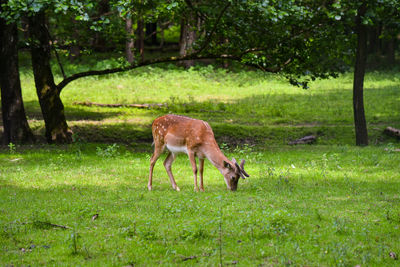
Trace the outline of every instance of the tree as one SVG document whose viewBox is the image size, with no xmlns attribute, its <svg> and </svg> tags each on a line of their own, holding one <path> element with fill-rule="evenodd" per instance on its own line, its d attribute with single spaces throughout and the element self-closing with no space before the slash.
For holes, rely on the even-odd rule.
<svg viewBox="0 0 400 267">
<path fill-rule="evenodd" d="M 346 25 L 345 27 L 351 28 L 353 33 L 357 36 L 357 41 L 354 49 L 355 53 L 354 78 L 353 85 L 353 104 L 354 120 L 356 136 L 356 145 L 363 146 L 368 145 L 368 134 L 364 108 L 364 101 L 363 97 L 364 85 L 364 78 L 367 61 L 368 45 L 368 27 L 374 26 L 375 30 L 387 27 L 392 29 L 396 28 L 399 33 L 400 25 L 400 4 L 398 1 L 388 0 L 379 1 L 365 0 L 358 2 L 348 0 L 336 1 L 333 6 L 336 10 L 331 13 L 331 15 L 339 18 L 341 24 Z M 375 51 L 378 41 L 373 34 L 370 40 L 371 49 Z M 392 36 L 395 31 L 392 31 Z"/>
<path fill-rule="evenodd" d="M 134 61 L 134 53 L 133 48 L 134 50 L 134 46 L 133 29 L 132 18 L 130 13 L 128 13 L 126 18 L 125 19 L 126 40 L 125 43 L 126 43 L 125 48 L 126 59 L 131 65 Z"/>
<path fill-rule="evenodd" d="M 363 88 L 366 65 L 367 55 L 367 26 L 362 24 L 362 17 L 364 17 L 366 12 L 366 3 L 364 2 L 358 7 L 356 21 L 356 28 L 357 40 L 356 57 L 354 73 L 353 88 L 353 102 L 354 120 L 356 136 L 356 145 L 363 146 L 368 144 L 368 137 L 367 126 L 365 116 L 363 94 Z"/>
<path fill-rule="evenodd" d="M 333 51 L 327 50 L 327 46 L 338 47 L 343 43 L 338 41 L 344 34 L 342 29 L 325 31 L 324 22 L 333 26 L 332 18 L 327 16 L 324 9 L 319 9 L 318 3 L 306 1 L 304 6 L 288 3 L 284 6 L 278 1 L 272 1 L 266 5 L 264 1 L 239 2 L 223 1 L 214 2 L 204 1 L 195 6 L 178 1 L 163 7 L 175 14 L 182 14 L 188 10 L 193 10 L 197 17 L 201 17 L 202 22 L 191 26 L 195 32 L 202 32 L 185 55 L 154 59 L 137 62 L 131 65 L 101 70 L 92 70 L 71 75 L 60 82 L 57 86 L 61 90 L 69 83 L 82 77 L 107 74 L 125 71 L 147 65 L 165 62 L 214 58 L 228 59 L 238 61 L 246 65 L 253 66 L 265 71 L 284 74 L 292 84 L 307 87 L 307 81 L 320 77 L 324 78 L 337 75 L 336 73 L 346 69 L 342 55 L 338 53 L 339 48 Z M 317 27 L 309 27 L 313 24 Z"/>
<path fill-rule="evenodd" d="M 34 137 L 27 121 L 22 98 L 19 73 L 18 56 L 18 50 L 17 46 L 18 42 L 17 25 L 14 23 L 7 23 L 4 19 L 0 17 L 0 63 L 0 78 L 1 96 L 2 114 L 4 133 L 2 143 L 4 144 L 15 143 L 26 143 L 34 141 Z M 4 4 L 2 0 L 0 4 Z M 2 9 L 0 5 L 0 11 Z"/>
<path fill-rule="evenodd" d="M 145 25 L 143 15 L 141 11 L 139 11 L 137 23 L 136 36 L 137 36 L 136 41 L 136 46 L 139 52 L 141 62 L 142 61 L 144 61 L 144 41 L 145 37 L 144 28 Z"/>
<path fill-rule="evenodd" d="M 194 10 L 189 9 L 181 19 L 180 34 L 180 40 L 179 45 L 180 49 L 179 52 L 180 56 L 186 56 L 191 53 L 198 34 L 196 31 L 200 28 L 198 24 L 200 23 L 200 18 L 196 14 Z M 194 60 L 184 60 L 183 65 L 188 68 L 194 65 Z"/>
<path fill-rule="evenodd" d="M 32 41 L 31 44 L 31 51 L 32 65 L 36 89 L 46 128 L 46 138 L 48 143 L 70 143 L 72 140 L 72 132 L 68 127 L 64 113 L 64 107 L 60 97 L 60 91 L 54 81 L 54 79 L 50 64 L 51 52 L 49 33 L 46 25 L 45 12 L 41 11 L 29 17 L 29 34 Z"/>
<path fill-rule="evenodd" d="M 50 58 L 49 39 L 45 19 L 37 15 L 48 10 L 55 10 L 53 14 L 62 14 L 66 10 L 79 15 L 75 18 L 93 25 L 87 28 L 101 30 L 98 23 L 104 20 L 94 21 L 89 14 L 96 5 L 96 1 L 89 0 L 74 2 L 64 1 L 9 1 L 9 6 L 17 5 L 16 15 L 25 9 L 29 10 L 35 36 L 39 42 L 33 44 L 33 49 L 37 49 L 39 61 L 33 58 L 34 72 L 38 74 L 38 94 L 47 89 L 44 99 L 48 96 L 54 100 L 43 100 L 43 106 L 56 107 L 57 112 L 48 115 L 61 124 L 62 134 L 54 136 L 49 130 L 50 141 L 58 136 L 67 141 L 68 132 L 59 95 L 65 86 L 77 79 L 88 76 L 115 73 L 157 63 L 204 59 L 228 59 L 272 73 L 280 73 L 286 77 L 291 84 L 307 88 L 309 81 L 319 78 L 335 77 L 354 63 L 354 56 L 359 54 L 356 67 L 355 78 L 355 108 L 359 111 L 356 124 L 364 123 L 361 117 L 365 117 L 362 105 L 363 75 L 365 68 L 364 53 L 356 48 L 363 49 L 366 41 L 364 24 L 373 25 L 378 21 L 382 27 L 398 22 L 399 3 L 394 0 L 383 0 L 378 3 L 371 0 L 360 2 L 347 0 L 329 1 L 314 1 L 304 0 L 296 1 L 264 0 L 240 1 L 233 0 L 209 1 L 173 0 L 169 1 L 117 0 L 109 2 L 112 9 L 116 7 L 123 18 L 128 12 L 132 12 L 132 18 L 138 25 L 137 40 L 143 41 L 143 28 L 146 23 L 155 22 L 160 14 L 174 22 L 185 21 L 182 25 L 182 35 L 186 41 L 179 56 L 163 57 L 152 59 L 142 58 L 129 64 L 123 63 L 118 67 L 99 70 L 91 70 L 66 76 L 55 86 L 48 63 Z M 53 129 L 52 120 L 45 120 L 47 126 Z M 384 17 L 390 9 L 394 9 L 388 18 Z M 135 46 L 140 51 L 143 56 L 143 46 Z M 365 4 L 365 13 L 361 12 L 361 6 Z M 26 3 L 20 6 L 15 3 Z"/>
<path fill-rule="evenodd" d="M 384 1 L 384 8 L 379 7 L 374 1 L 355 2 L 346 0 L 332 2 L 320 1 L 310 1 L 284 2 L 276 0 L 267 2 L 263 1 L 199 1 L 193 2 L 187 1 L 173 1 L 165 9 L 175 9 L 175 13 L 181 14 L 182 27 L 180 56 L 150 60 L 142 60 L 130 66 L 75 74 L 66 78 L 58 85 L 60 90 L 70 82 L 79 78 L 92 75 L 99 75 L 124 71 L 150 64 L 172 61 L 188 61 L 190 65 L 192 60 L 207 58 L 221 58 L 239 61 L 244 64 L 255 67 L 267 72 L 280 73 L 286 76 L 293 85 L 308 87 L 308 82 L 317 78 L 335 77 L 352 65 L 356 54 L 354 89 L 354 109 L 357 145 L 364 145 L 368 143 L 366 123 L 363 104 L 363 82 L 365 70 L 365 57 L 366 29 L 363 25 L 368 23 L 373 24 L 375 19 L 384 17 L 385 12 L 391 8 L 399 9 L 396 1 L 388 0 Z M 139 12 L 138 21 L 142 21 L 143 12 Z M 392 14 L 391 21 L 395 20 L 397 14 Z M 381 19 L 383 25 L 388 24 Z"/>
<path fill-rule="evenodd" d="M 131 65 L 134 60 L 134 49 L 135 47 L 140 56 L 140 60 L 143 61 L 144 59 L 144 51 L 146 35 L 149 35 L 147 25 L 154 25 L 148 29 L 149 31 L 153 29 L 155 23 L 146 23 L 149 18 L 153 16 L 152 10 L 155 6 L 156 2 L 155 0 L 150 0 L 146 1 L 142 0 L 117 0 L 112 6 L 117 9 L 121 17 L 123 17 L 125 21 L 125 29 L 126 33 L 125 42 L 125 51 L 126 59 Z M 156 36 L 155 32 L 149 36 L 153 41 Z M 136 21 L 136 29 L 133 33 L 133 25 Z M 146 32 L 144 31 L 146 26 Z"/>
</svg>

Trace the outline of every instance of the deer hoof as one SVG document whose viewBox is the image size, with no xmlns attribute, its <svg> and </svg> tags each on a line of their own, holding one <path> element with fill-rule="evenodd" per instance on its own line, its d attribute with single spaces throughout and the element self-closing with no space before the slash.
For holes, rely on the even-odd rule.
<svg viewBox="0 0 400 267">
<path fill-rule="evenodd" d="M 152 186 L 150 185 L 148 185 L 148 190 L 151 191 L 152 190 Z"/>
<path fill-rule="evenodd" d="M 175 190 L 179 192 L 180 190 L 180 189 L 177 185 L 175 189 Z"/>
</svg>

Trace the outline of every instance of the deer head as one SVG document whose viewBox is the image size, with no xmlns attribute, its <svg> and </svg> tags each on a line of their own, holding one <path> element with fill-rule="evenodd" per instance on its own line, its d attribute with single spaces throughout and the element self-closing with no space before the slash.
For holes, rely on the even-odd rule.
<svg viewBox="0 0 400 267">
<path fill-rule="evenodd" d="M 237 162 L 235 158 L 232 158 L 232 164 L 228 162 L 224 161 L 224 166 L 225 170 L 223 171 L 223 175 L 228 189 L 232 191 L 236 191 L 237 189 L 238 183 L 240 178 L 244 179 L 249 176 L 245 170 L 244 169 L 245 160 L 242 160 L 240 166 Z"/>
</svg>

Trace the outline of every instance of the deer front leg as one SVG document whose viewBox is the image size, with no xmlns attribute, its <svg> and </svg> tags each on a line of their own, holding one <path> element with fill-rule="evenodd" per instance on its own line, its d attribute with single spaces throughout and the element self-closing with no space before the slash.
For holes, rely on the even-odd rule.
<svg viewBox="0 0 400 267">
<path fill-rule="evenodd" d="M 199 164 L 200 180 L 200 191 L 204 192 L 203 179 L 204 164 L 204 160 L 203 158 L 199 158 Z"/>
<path fill-rule="evenodd" d="M 195 191 L 199 191 L 199 189 L 197 183 L 197 166 L 195 158 L 195 155 L 193 151 L 188 151 L 188 153 L 189 159 L 191 163 L 194 176 L 194 189 Z"/>
<path fill-rule="evenodd" d="M 160 156 L 163 150 L 163 148 L 164 147 L 155 145 L 155 149 L 150 161 L 149 179 L 148 184 L 148 189 L 149 191 L 152 190 L 152 179 L 154 166 L 156 162 Z"/>
<path fill-rule="evenodd" d="M 175 155 L 174 154 L 170 152 L 164 162 L 164 166 L 170 179 L 173 189 L 177 191 L 181 191 L 180 190 L 175 181 L 173 176 L 171 168 L 172 164 L 173 163 L 175 159 Z"/>
</svg>

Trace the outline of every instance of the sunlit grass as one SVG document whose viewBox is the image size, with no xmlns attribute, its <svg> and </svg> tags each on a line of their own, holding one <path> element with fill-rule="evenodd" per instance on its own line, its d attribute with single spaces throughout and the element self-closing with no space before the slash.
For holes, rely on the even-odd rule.
<svg viewBox="0 0 400 267">
<path fill-rule="evenodd" d="M 149 193 L 146 188 L 150 153 L 137 153 L 120 146 L 99 146 L 79 143 L 68 147 L 32 149 L 17 148 L 15 152 L 0 154 L 1 189 L 0 187 L 1 263 L 19 265 L 130 265 L 170 265 L 185 264 L 218 265 L 221 258 L 224 265 L 237 264 L 241 266 L 262 264 L 325 265 L 354 266 L 358 264 L 367 265 L 393 266 L 395 261 L 388 253 L 399 251 L 399 182 L 398 170 L 400 166 L 399 156 L 388 147 L 355 148 L 350 146 L 274 147 L 266 151 L 258 151 L 251 148 L 225 150 L 228 156 L 247 159 L 246 168 L 252 177 L 239 183 L 239 190 L 235 193 L 228 192 L 218 171 L 207 162 L 205 168 L 205 193 L 193 193 L 193 182 L 189 160 L 181 155 L 173 166 L 176 180 L 182 191 L 173 191 L 161 162 L 165 156 L 156 164 L 153 191 Z"/>
<path fill-rule="evenodd" d="M 219 127 L 220 122 L 231 125 L 240 132 L 255 132 L 269 144 L 278 144 L 287 143 L 288 139 L 311 134 L 319 136 L 319 144 L 354 144 L 354 134 L 352 100 L 352 73 L 346 73 L 336 79 L 318 80 L 310 84 L 310 89 L 306 90 L 292 86 L 282 77 L 257 71 L 231 71 L 211 66 L 193 68 L 187 71 L 173 65 L 165 65 L 161 67 L 147 67 L 120 74 L 98 77 L 90 77 L 74 81 L 63 90 L 61 96 L 65 106 L 65 111 L 69 124 L 77 134 L 86 135 L 80 129 L 85 127 L 84 121 L 88 121 L 90 125 L 97 124 L 98 132 L 110 137 L 109 131 L 104 129 L 101 125 L 125 122 L 127 128 L 141 129 L 149 134 L 151 122 L 158 116 L 168 113 L 173 113 L 191 116 L 209 121 L 213 127 Z M 382 133 L 386 126 L 400 127 L 400 106 L 398 85 L 400 80 L 398 73 L 371 72 L 367 74 L 365 84 L 365 109 L 371 142 L 378 143 L 387 142 Z M 22 73 L 23 94 L 28 116 L 33 120 L 34 129 L 40 133 L 44 131 L 32 76 L 28 69 Z M 77 104 L 84 102 L 91 102 L 107 104 L 157 103 L 165 106 L 148 109 L 122 108 L 87 107 Z M 235 141 L 249 139 L 249 136 L 232 135 L 232 131 L 228 132 L 223 129 L 217 129 L 217 139 L 221 140 L 221 135 L 229 137 Z M 274 131 L 281 132 L 290 132 L 294 135 L 289 137 L 270 134 Z M 137 139 L 126 136 L 126 142 L 137 142 Z M 94 136 L 92 141 L 104 141 L 104 138 Z M 60 76 L 55 77 L 60 80 Z"/>
<path fill-rule="evenodd" d="M 371 147 L 355 148 L 352 115 L 352 76 L 349 72 L 336 79 L 314 81 L 309 90 L 292 87 L 281 77 L 254 71 L 230 71 L 213 67 L 196 67 L 187 71 L 172 65 L 139 69 L 122 74 L 80 79 L 67 86 L 61 94 L 68 122 L 74 133 L 74 144 L 66 146 L 45 145 L 5 147 L 0 151 L 0 264 L 7 266 L 70 265 L 91 266 L 161 266 L 189 265 L 211 266 L 224 265 L 251 266 L 263 265 L 270 266 L 395 266 L 400 252 L 400 194 L 400 161 L 398 140 L 384 136 L 382 130 L 387 126 L 400 127 L 399 85 L 400 77 L 398 73 L 371 72 L 366 76 L 365 101 Z M 221 175 L 207 160 L 205 167 L 205 193 L 194 192 L 191 166 L 186 156 L 179 156 L 172 167 L 181 192 L 173 191 L 162 163 L 166 155 L 160 158 L 155 167 L 152 193 L 147 190 L 149 162 L 152 150 L 151 123 L 158 115 L 175 113 L 208 120 L 224 153 L 230 158 L 246 159 L 246 171 L 252 176 L 239 182 L 238 192 L 228 192 Z M 43 135 L 44 128 L 30 70 L 23 63 L 21 78 L 25 105 L 30 125 L 36 133 Z M 84 101 L 103 103 L 162 103 L 166 106 L 150 109 L 89 107 L 76 104 Z M 317 144 L 291 147 L 286 142 L 314 133 L 318 137 Z M 92 67 L 102 68 L 111 62 L 85 62 L 84 66 L 65 64 L 68 73 Z"/>
</svg>

